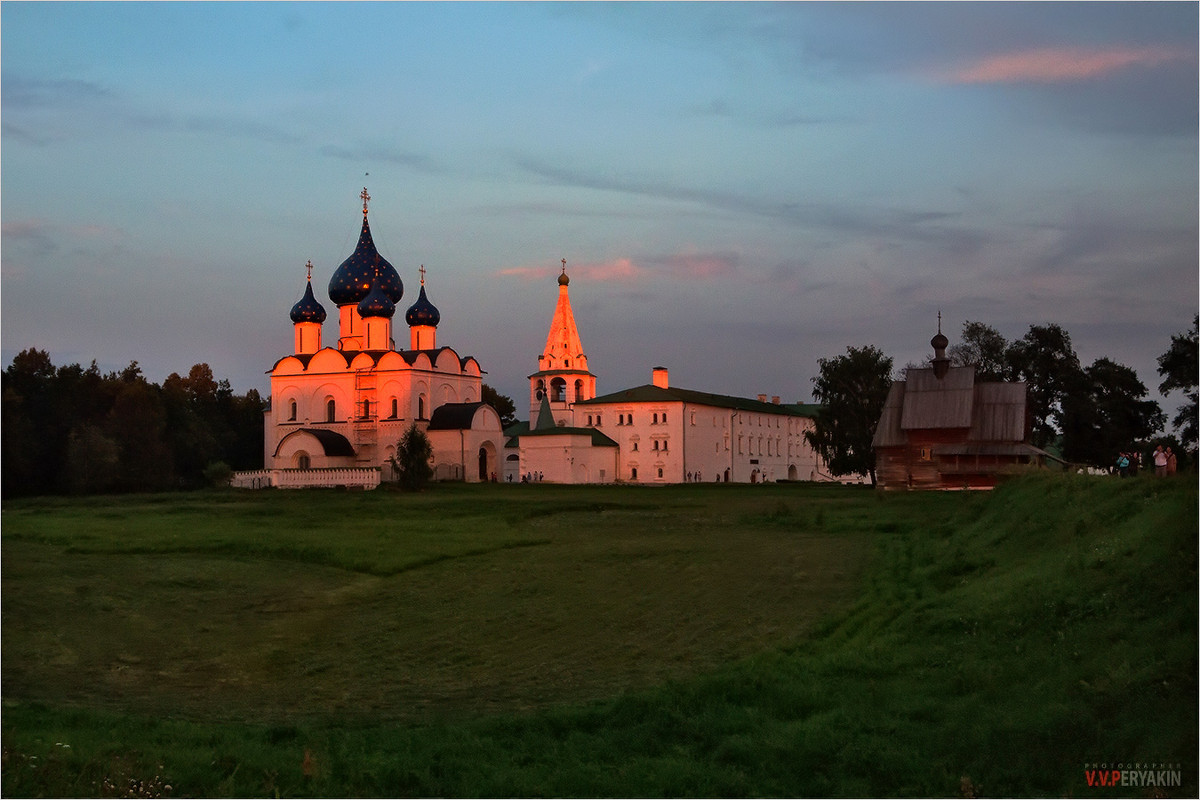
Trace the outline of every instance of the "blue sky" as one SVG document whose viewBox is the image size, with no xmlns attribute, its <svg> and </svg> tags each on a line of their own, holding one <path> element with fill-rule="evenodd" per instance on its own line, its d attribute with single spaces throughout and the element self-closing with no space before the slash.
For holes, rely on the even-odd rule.
<svg viewBox="0 0 1200 800">
<path fill-rule="evenodd" d="M 819 359 L 872 343 L 903 365 L 925 358 L 940 309 L 952 343 L 965 319 L 986 322 L 1013 340 L 1035 323 L 1063 324 L 1085 365 L 1103 355 L 1135 368 L 1151 390 L 1159 384 L 1154 361 L 1192 321 L 1198 298 L 1198 6 L 1194 3 L 849 3 L 3 3 L 0 7 L 0 217 L 0 334 L 5 365 L 26 346 L 47 349 L 56 363 L 91 362 L 115 370 L 136 359 L 152 381 L 205 360 L 238 391 L 269 388 L 264 372 L 293 345 L 288 310 L 304 291 L 304 262 L 312 259 L 318 299 L 333 313 L 325 288 L 334 269 L 353 249 L 361 219 L 359 191 L 369 187 L 374 240 L 406 282 L 401 311 L 416 299 L 419 264 L 427 266 L 427 293 L 442 314 L 438 341 L 479 359 L 491 384 L 522 402 L 555 305 L 559 259 L 567 258 L 576 321 L 601 393 L 649 382 L 652 366 L 668 366 L 675 385 L 715 392 L 807 400 Z"/>
</svg>

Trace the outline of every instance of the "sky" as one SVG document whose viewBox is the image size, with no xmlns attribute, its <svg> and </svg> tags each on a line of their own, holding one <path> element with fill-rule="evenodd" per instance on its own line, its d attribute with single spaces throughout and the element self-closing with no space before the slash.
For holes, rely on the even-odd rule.
<svg viewBox="0 0 1200 800">
<path fill-rule="evenodd" d="M 820 360 L 871 344 L 893 358 L 897 368 L 929 358 L 939 311 L 952 345 L 966 320 L 988 323 L 1012 341 L 1038 323 L 1065 327 L 1084 366 L 1103 356 L 1132 367 L 1158 400 L 1156 361 L 1198 309 L 1198 5 L 1194 3 L 95 3 L 3 2 L 0 8 L 0 341 L 5 366 L 25 347 L 45 349 L 56 364 L 97 362 L 105 372 L 137 361 L 152 382 L 205 361 L 237 391 L 270 391 L 266 371 L 294 346 L 289 309 L 302 296 L 309 259 L 317 297 L 330 313 L 323 342 L 336 343 L 336 311 L 325 290 L 332 272 L 355 248 L 366 186 L 374 241 L 405 282 L 394 338 L 407 342 L 402 311 L 415 301 L 423 264 L 428 296 L 442 313 L 437 342 L 480 361 L 488 383 L 524 405 L 556 302 L 560 259 L 566 259 L 575 319 L 601 394 L 649 382 L 653 366 L 669 367 L 672 385 L 716 393 L 807 401 Z"/>
</svg>

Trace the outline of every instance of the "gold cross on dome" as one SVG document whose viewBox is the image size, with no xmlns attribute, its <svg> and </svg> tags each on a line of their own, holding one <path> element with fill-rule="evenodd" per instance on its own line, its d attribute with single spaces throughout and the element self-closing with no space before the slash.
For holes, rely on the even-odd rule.
<svg viewBox="0 0 1200 800">
<path fill-rule="evenodd" d="M 566 260 L 564 257 L 562 260 L 561 258 L 562 268 L 563 274 L 565 274 Z"/>
<path fill-rule="evenodd" d="M 419 269 L 420 275 L 421 275 L 420 282 L 423 287 L 424 283 L 426 270 L 422 263 Z"/>
<path fill-rule="evenodd" d="M 311 277 L 313 266 L 311 260 L 307 260 L 306 266 L 307 280 L 311 283 Z"/>
<path fill-rule="evenodd" d="M 360 194 L 360 196 L 363 201 L 363 212 L 365 216 L 368 212 L 368 201 L 370 200 L 370 196 L 365 186 Z"/>
</svg>

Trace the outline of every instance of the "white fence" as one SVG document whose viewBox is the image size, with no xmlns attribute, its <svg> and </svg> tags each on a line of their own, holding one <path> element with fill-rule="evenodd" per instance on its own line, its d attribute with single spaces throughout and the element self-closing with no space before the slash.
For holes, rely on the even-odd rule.
<svg viewBox="0 0 1200 800">
<path fill-rule="evenodd" d="M 286 488 L 350 487 L 354 488 L 375 489 L 381 481 L 381 469 L 377 467 L 356 467 L 352 468 L 278 469 L 234 472 L 230 485 L 236 488 L 256 489 L 273 487 Z"/>
</svg>

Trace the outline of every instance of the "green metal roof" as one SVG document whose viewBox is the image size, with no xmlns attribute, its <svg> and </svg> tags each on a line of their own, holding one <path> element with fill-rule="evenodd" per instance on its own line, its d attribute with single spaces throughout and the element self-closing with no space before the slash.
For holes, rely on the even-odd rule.
<svg viewBox="0 0 1200 800">
<path fill-rule="evenodd" d="M 814 417 L 821 407 L 815 404 L 777 404 L 754 399 L 708 393 L 686 389 L 657 387 L 651 383 L 577 402 L 576 406 L 618 403 L 682 402 L 730 409 L 791 416 Z"/>
</svg>

